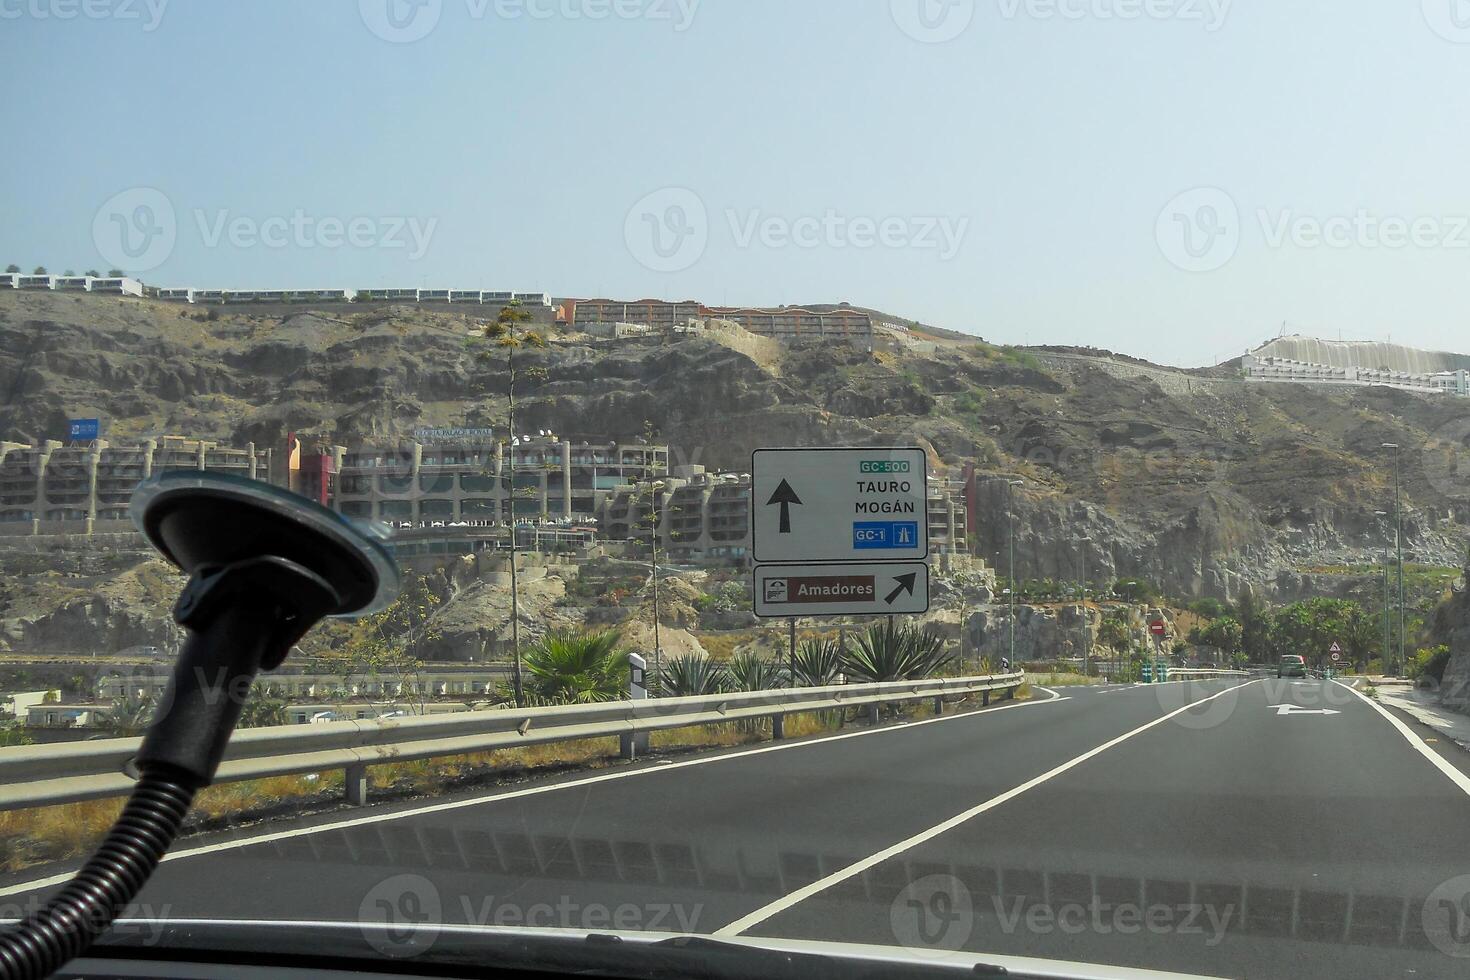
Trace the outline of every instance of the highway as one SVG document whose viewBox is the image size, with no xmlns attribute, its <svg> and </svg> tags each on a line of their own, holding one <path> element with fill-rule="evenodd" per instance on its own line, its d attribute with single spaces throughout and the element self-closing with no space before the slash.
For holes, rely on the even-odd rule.
<svg viewBox="0 0 1470 980">
<path fill-rule="evenodd" d="M 1470 757 L 1336 682 L 1268 678 L 1062 689 L 963 715 L 570 775 L 472 796 L 378 806 L 183 842 L 134 904 L 137 917 L 395 922 L 422 936 L 438 923 L 664 931 L 905 946 L 1222 976 L 1275 977 L 1464 977 L 1470 962 L 1470 823 Z M 56 885 L 31 873 L 0 880 L 0 903 L 15 908 Z"/>
</svg>

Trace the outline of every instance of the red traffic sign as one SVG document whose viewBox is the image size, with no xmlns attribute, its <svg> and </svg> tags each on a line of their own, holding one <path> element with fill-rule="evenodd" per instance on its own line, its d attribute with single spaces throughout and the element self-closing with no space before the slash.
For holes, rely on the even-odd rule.
<svg viewBox="0 0 1470 980">
<path fill-rule="evenodd" d="M 1167 632 L 1167 627 L 1165 622 L 1161 620 L 1157 620 L 1150 624 L 1150 630 L 1153 635 L 1158 636 L 1164 636 Z"/>
<path fill-rule="evenodd" d="M 1334 651 L 1331 655 L 1331 659 L 1334 663 L 1341 661 L 1341 655 L 1340 651 Z"/>
</svg>

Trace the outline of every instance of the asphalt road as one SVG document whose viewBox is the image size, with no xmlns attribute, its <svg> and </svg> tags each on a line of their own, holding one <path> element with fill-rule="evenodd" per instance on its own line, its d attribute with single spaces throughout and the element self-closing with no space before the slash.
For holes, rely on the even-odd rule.
<svg viewBox="0 0 1470 980">
<path fill-rule="evenodd" d="M 1225 976 L 1304 978 L 1466 976 L 1470 955 L 1470 755 L 1400 721 L 1336 682 L 1267 679 L 1057 690 L 1060 696 L 931 721 L 564 778 L 487 796 L 384 807 L 260 829 L 244 837 L 193 840 L 163 866 L 130 911 L 140 917 L 393 922 L 420 933 L 437 923 L 668 931 L 898 945 Z M 15 878 L 0 884 L 0 903 L 15 907 L 48 889 Z"/>
</svg>

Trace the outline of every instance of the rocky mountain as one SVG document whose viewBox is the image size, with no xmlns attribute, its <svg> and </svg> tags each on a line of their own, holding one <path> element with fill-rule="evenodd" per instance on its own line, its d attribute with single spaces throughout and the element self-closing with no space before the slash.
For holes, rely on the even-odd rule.
<svg viewBox="0 0 1470 980">
<path fill-rule="evenodd" d="M 751 449 L 770 445 L 922 444 L 939 470 L 958 477 L 968 464 L 977 470 L 979 551 L 1005 574 L 1013 535 L 1017 576 L 1069 580 L 1141 577 L 1173 595 L 1232 598 L 1247 588 L 1271 592 L 1305 568 L 1377 561 L 1388 525 L 1374 511 L 1392 510 L 1394 457 L 1379 446 L 1397 442 L 1405 503 L 1405 544 L 1413 560 L 1456 565 L 1470 533 L 1470 402 L 1380 389 L 1245 383 L 1229 371 L 1179 371 L 1096 350 L 998 348 L 958 334 L 914 334 L 915 343 L 868 351 L 821 344 L 786 350 L 777 363 L 760 363 L 724 344 L 702 337 L 605 341 L 552 332 L 548 349 L 525 353 L 523 365 L 545 368 L 545 380 L 521 391 L 519 423 L 584 439 L 629 439 L 651 430 L 675 449 L 675 461 L 747 470 Z M 172 433 L 280 447 L 291 430 L 337 445 L 405 437 L 422 426 L 503 424 L 508 377 L 502 360 L 481 358 L 468 340 L 477 317 L 404 308 L 360 310 L 352 306 L 267 316 L 99 296 L 0 291 L 0 438 L 24 441 L 56 436 L 70 417 L 100 415 L 114 440 Z"/>
</svg>

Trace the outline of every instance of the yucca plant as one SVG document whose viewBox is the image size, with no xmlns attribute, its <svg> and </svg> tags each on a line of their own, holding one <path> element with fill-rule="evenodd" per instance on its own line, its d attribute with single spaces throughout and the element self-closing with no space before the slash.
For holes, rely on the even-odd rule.
<svg viewBox="0 0 1470 980">
<path fill-rule="evenodd" d="M 714 694 L 722 692 L 728 686 L 728 675 L 724 669 L 706 656 L 697 654 L 686 654 L 666 659 L 660 677 L 660 694 L 666 697 L 678 697 Z"/>
<path fill-rule="evenodd" d="M 841 647 L 836 639 L 808 638 L 798 645 L 793 661 L 794 686 L 821 687 L 836 684 L 838 675 L 842 672 Z"/>
<path fill-rule="evenodd" d="M 943 638 L 934 632 L 905 625 L 901 627 L 889 622 L 871 627 L 858 637 L 855 644 L 843 660 L 844 673 L 863 682 L 879 683 L 931 677 L 946 665 L 954 656 L 947 652 Z"/>
<path fill-rule="evenodd" d="M 774 662 L 762 658 L 754 652 L 745 652 L 732 657 L 726 669 L 730 689 L 734 691 L 751 692 L 770 690 L 783 686 L 786 680 L 784 670 Z"/>
<path fill-rule="evenodd" d="M 525 663 L 530 675 L 526 686 L 527 702 L 535 704 L 573 704 L 604 703 L 622 699 L 626 695 L 628 655 L 619 646 L 621 638 L 617 631 L 594 632 L 563 632 L 549 634 L 526 653 Z"/>
</svg>

